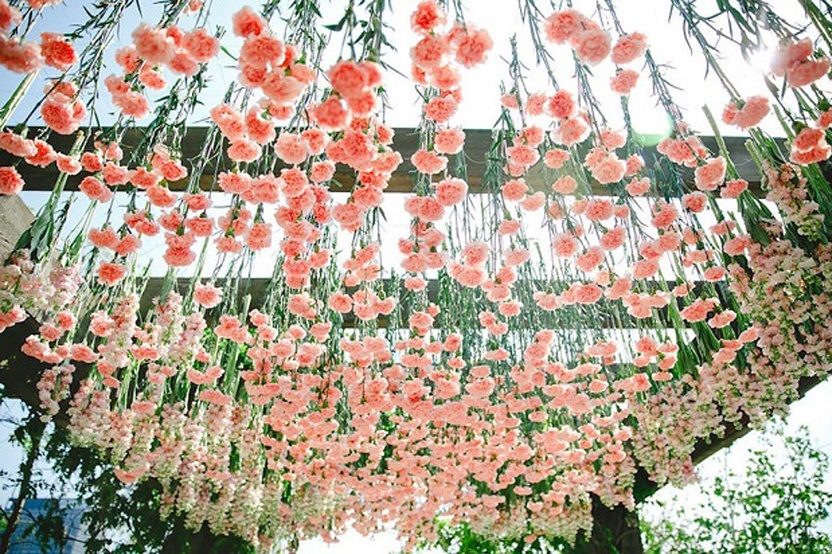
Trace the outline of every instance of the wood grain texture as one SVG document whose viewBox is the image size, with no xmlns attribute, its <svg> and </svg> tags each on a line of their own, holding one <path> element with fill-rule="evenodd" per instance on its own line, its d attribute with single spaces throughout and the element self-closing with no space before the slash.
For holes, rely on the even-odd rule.
<svg viewBox="0 0 832 554">
<path fill-rule="evenodd" d="M 482 181 L 492 142 L 492 129 L 466 129 L 465 153 L 470 193 L 482 193 Z M 413 191 L 413 166 L 409 159 L 418 147 L 419 135 L 415 128 L 396 128 L 392 147 L 401 154 L 404 161 L 390 179 L 386 192 L 404 193 Z M 761 177 L 751 157 L 745 147 L 745 137 L 725 137 L 726 146 L 740 176 L 749 182 L 749 191 L 760 197 L 764 196 L 761 186 Z M 45 168 L 34 167 L 24 163 L 17 168 L 26 182 L 26 190 L 50 191 L 58 176 L 57 167 L 53 164 Z M 189 169 L 199 158 L 209 127 L 188 127 L 182 142 L 182 161 Z M 199 185 L 202 190 L 216 189 L 215 174 L 230 167 L 228 160 L 224 159 L 218 163 L 214 160 L 209 161 L 199 180 Z M 356 176 L 348 167 L 339 165 L 330 188 L 334 192 L 346 192 L 353 188 Z M 136 127 L 127 130 L 122 141 L 126 161 L 130 157 L 130 153 L 141 141 L 145 133 L 144 128 Z M 541 176 L 542 163 L 538 163 L 525 177 L 532 190 L 541 190 L 552 185 Z M 75 135 L 65 136 L 52 133 L 47 141 L 59 152 L 68 153 L 75 140 Z M 614 195 L 623 186 L 613 187 L 592 183 L 593 195 Z M 654 147 L 646 147 L 642 153 L 648 170 L 659 156 Z M 78 185 L 86 173 L 68 177 L 66 191 L 77 190 Z M 5 152 L 0 152 L 0 166 L 17 162 L 17 158 Z M 713 152 L 718 151 L 714 137 L 702 136 L 702 140 L 706 147 Z M 171 190 L 184 190 L 187 185 L 187 179 L 169 184 Z M 685 169 L 684 174 L 686 181 L 692 182 L 693 172 Z M 42 130 L 34 127 L 29 130 L 29 136 L 36 136 Z M 92 150 L 92 139 L 88 139 L 85 150 Z"/>
</svg>

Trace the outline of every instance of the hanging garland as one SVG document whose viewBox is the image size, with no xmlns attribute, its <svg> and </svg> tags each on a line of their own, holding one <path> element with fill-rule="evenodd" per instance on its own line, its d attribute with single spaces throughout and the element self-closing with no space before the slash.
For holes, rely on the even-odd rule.
<svg viewBox="0 0 832 554">
<path fill-rule="evenodd" d="M 126 43 L 109 50 L 121 18 L 138 1 L 96 2 L 73 32 L 28 34 L 50 2 L 0 2 L 0 65 L 22 79 L 0 111 L 0 124 L 9 125 L 40 71 L 56 72 L 30 114 L 0 133 L 0 148 L 19 161 L 0 169 L 0 194 L 15 195 L 25 188 L 20 165 L 58 168 L 54 190 L 0 271 L 0 332 L 31 318 L 40 326 L 24 343 L 22 352 L 46 365 L 37 387 L 44 419 L 65 413 L 74 442 L 105 453 L 124 485 L 155 479 L 162 487 L 162 514 L 178 513 L 192 529 L 242 537 L 265 549 L 308 536 L 332 540 L 349 525 L 366 534 L 393 524 L 410 545 L 435 537 L 439 525 L 464 523 L 475 534 L 499 538 L 558 537 L 570 542 L 592 528 L 592 500 L 633 508 L 639 469 L 655 484 L 684 483 L 695 476 L 691 455 L 699 442 L 722 434 L 726 423 L 760 423 L 796 398 L 802 378 L 824 377 L 832 366 L 832 192 L 825 174 L 832 110 L 826 96 L 832 22 L 811 0 L 803 1 L 812 32 L 785 20 L 764 2 L 723 3 L 717 16 L 701 15 L 690 0 L 668 0 L 691 48 L 698 48 L 727 95 L 722 121 L 746 134 L 768 203 L 755 196 L 739 173 L 708 109 L 716 144 L 714 152 L 690 129 L 644 33 L 624 28 L 612 0 L 597 5 L 593 17 L 568 5 L 551 13 L 531 0 L 518 4 L 538 66 L 522 59 L 514 37 L 487 159 L 471 160 L 465 153 L 466 134 L 453 119 L 469 92 L 461 89 L 461 75 L 479 71 L 495 46 L 487 30 L 466 20 L 462 4 L 420 1 L 411 14 L 410 76 L 422 101 L 415 152 L 405 161 L 384 118 L 398 100 L 387 96 L 390 5 L 382 0 L 350 0 L 335 23 L 324 22 L 317 2 L 305 0 L 240 8 L 223 28 L 207 28 L 212 2 L 163 1 L 160 19 L 136 26 Z M 732 40 L 743 55 L 767 45 L 776 48 L 764 79 L 772 95 L 744 96 L 716 58 L 712 35 Z M 238 76 L 211 114 L 196 157 L 185 160 L 183 144 L 216 58 L 232 57 Z M 633 128 L 628 96 L 645 77 L 673 128 L 652 150 Z M 409 219 L 407 236 L 387 236 L 385 212 L 404 167 L 412 167 L 402 210 Z M 607 87 L 620 99 L 619 106 L 601 106 L 592 68 L 614 67 Z M 68 216 L 78 195 L 67 193 L 68 178 L 78 175 L 87 207 L 78 222 Z M 774 116 L 783 124 L 786 151 L 759 126 Z M 567 52 L 574 80 L 557 79 L 555 53 Z M 273 268 L 261 291 L 253 289 L 251 274 L 263 262 Z M 73 149 L 58 153 L 49 142 L 53 134 L 75 136 Z M 118 110 L 113 125 L 99 124 L 102 97 Z M 531 70 L 546 74 L 548 90 L 528 90 Z M 163 279 L 148 278 L 153 258 L 166 269 Z M 469 162 L 485 167 L 477 183 L 469 177 Z M 222 45 L 228 35 L 242 43 L 236 52 Z M 721 32 L 720 17 L 737 29 L 737 36 Z M 33 137 L 30 119 L 38 116 L 44 125 Z M 610 128 L 618 108 L 625 127 Z"/>
</svg>

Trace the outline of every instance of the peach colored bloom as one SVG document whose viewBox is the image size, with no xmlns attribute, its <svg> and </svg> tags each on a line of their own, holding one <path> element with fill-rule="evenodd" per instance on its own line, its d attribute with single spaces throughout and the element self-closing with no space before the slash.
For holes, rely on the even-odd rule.
<svg viewBox="0 0 832 554">
<path fill-rule="evenodd" d="M 11 71 L 19 73 L 29 73 L 37 69 L 43 62 L 39 45 L 33 42 L 22 42 L 15 38 L 8 38 L 4 34 L 0 34 L 0 64 Z"/>
<path fill-rule="evenodd" d="M 235 35 L 246 38 L 259 35 L 269 27 L 266 22 L 262 17 L 249 7 L 245 6 L 232 16 L 232 27 Z"/>
<path fill-rule="evenodd" d="M 591 65 L 596 65 L 602 61 L 609 55 L 611 47 L 611 40 L 609 34 L 605 31 L 599 28 L 589 28 L 578 33 L 570 41 L 578 58 L 583 61 Z"/>
<path fill-rule="evenodd" d="M 64 36 L 54 33 L 42 33 L 40 49 L 46 64 L 62 71 L 67 71 L 71 66 L 77 62 L 77 55 L 73 46 Z"/>
<path fill-rule="evenodd" d="M 176 46 L 174 40 L 168 35 L 164 29 L 152 28 L 143 22 L 132 32 L 133 44 L 137 55 L 142 59 L 152 64 L 167 64 L 172 60 L 176 52 Z"/>
<path fill-rule="evenodd" d="M 627 69 L 617 72 L 615 76 L 610 81 L 611 88 L 617 95 L 625 96 L 629 94 L 635 87 L 638 81 L 639 75 L 636 71 Z"/>
<path fill-rule="evenodd" d="M 11 166 L 4 167 L 0 167 L 0 194 L 5 195 L 14 195 L 19 193 L 23 189 L 24 181 L 15 168 Z"/>
<path fill-rule="evenodd" d="M 621 36 L 613 47 L 611 53 L 611 58 L 613 62 L 619 65 L 623 65 L 631 62 L 635 60 L 643 54 L 647 48 L 647 37 L 641 33 L 635 32 L 627 35 Z"/>
<path fill-rule="evenodd" d="M 493 46 L 493 42 L 488 32 L 483 29 L 474 29 L 469 26 L 466 30 L 456 34 L 453 40 L 453 45 L 456 51 L 456 61 L 466 67 L 472 67 L 484 62 L 488 52 Z"/>
<path fill-rule="evenodd" d="M 190 55 L 193 60 L 199 63 L 205 63 L 215 56 L 219 50 L 219 42 L 217 38 L 213 36 L 204 28 L 197 28 L 185 34 L 183 41 L 183 45 Z"/>
<path fill-rule="evenodd" d="M 427 35 L 437 27 L 444 24 L 446 18 L 444 13 L 434 0 L 423 0 L 417 4 L 416 8 L 411 15 L 410 22 L 413 30 Z"/>
<path fill-rule="evenodd" d="M 557 44 L 561 44 L 570 40 L 583 29 L 584 16 L 575 10 L 570 9 L 556 12 L 547 18 L 544 24 L 544 31 L 548 40 Z"/>
<path fill-rule="evenodd" d="M 201 306 L 205 308 L 212 308 L 218 305 L 221 300 L 221 290 L 209 283 L 204 284 L 199 284 L 194 287 L 194 300 Z"/>
<path fill-rule="evenodd" d="M 723 157 L 719 156 L 708 161 L 703 165 L 696 168 L 695 173 L 695 184 L 700 190 L 707 191 L 712 191 L 717 189 L 722 183 L 724 179 L 726 170 L 726 163 Z"/>
<path fill-rule="evenodd" d="M 102 262 L 99 266 L 97 273 L 99 281 L 108 286 L 112 286 L 118 283 L 125 277 L 127 270 L 123 264 L 107 262 Z"/>
<path fill-rule="evenodd" d="M 435 142 L 434 146 L 436 151 L 441 154 L 458 154 L 462 149 L 465 138 L 465 134 L 461 129 L 451 128 L 446 128 L 438 131 L 435 138 Z"/>
</svg>

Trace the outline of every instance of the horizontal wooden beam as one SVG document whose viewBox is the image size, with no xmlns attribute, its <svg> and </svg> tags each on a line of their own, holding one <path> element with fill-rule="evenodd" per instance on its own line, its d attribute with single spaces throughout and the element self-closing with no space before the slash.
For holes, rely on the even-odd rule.
<svg viewBox="0 0 832 554">
<path fill-rule="evenodd" d="M 493 131 L 488 129 L 467 129 L 464 153 L 467 167 L 469 191 L 474 193 L 483 192 L 482 184 L 483 176 L 490 153 Z M 404 161 L 391 178 L 386 191 L 398 193 L 412 192 L 414 167 L 409 159 L 419 146 L 418 130 L 411 128 L 396 128 L 392 147 L 401 154 Z M 757 196 L 764 196 L 760 181 L 761 177 L 752 158 L 745 147 L 745 137 L 725 137 L 726 146 L 740 175 L 749 182 L 749 190 Z M 51 191 L 59 174 L 54 164 L 44 168 L 30 166 L 24 162 L 16 165 L 26 183 L 25 189 L 31 191 Z M 192 167 L 192 163 L 201 157 L 203 143 L 209 131 L 209 127 L 188 127 L 181 144 L 182 158 L 188 168 Z M 355 183 L 355 174 L 345 166 L 339 166 L 330 188 L 333 193 L 351 191 Z M 214 174 L 230 167 L 224 159 L 217 168 L 215 163 L 210 163 L 199 179 L 199 187 L 204 190 L 216 189 Z M 141 142 L 146 132 L 144 128 L 136 127 L 127 130 L 122 141 L 126 156 Z M 76 137 L 51 133 L 48 140 L 57 152 L 68 153 L 71 149 Z M 551 184 L 543 180 L 541 162 L 527 174 L 527 181 L 532 189 L 543 190 Z M 609 195 L 621 192 L 614 187 L 592 183 L 592 193 L 598 195 Z M 69 191 L 76 190 L 84 174 L 68 177 L 65 190 Z M 657 156 L 655 147 L 647 147 L 644 151 L 645 163 L 651 167 Z M 0 166 L 16 164 L 19 159 L 5 152 L 0 152 Z M 703 137 L 704 144 L 712 151 L 717 151 L 717 144 L 713 137 Z M 184 190 L 187 185 L 187 179 L 169 185 L 172 190 Z M 29 136 L 38 136 L 42 128 L 29 128 Z M 692 171 L 684 170 L 686 180 L 692 180 Z M 92 139 L 88 138 L 85 150 L 92 150 Z"/>
<path fill-rule="evenodd" d="M 692 455 L 693 464 L 699 464 L 721 450 L 728 447 L 740 438 L 749 433 L 752 429 L 750 426 L 750 418 L 744 413 L 737 423 L 726 422 L 722 427 L 720 434 L 714 434 L 698 442 Z M 797 388 L 797 399 L 801 399 L 812 389 L 824 380 L 817 376 L 808 376 L 799 380 Z"/>
<path fill-rule="evenodd" d="M 587 309 L 586 316 L 583 320 L 585 326 L 577 329 L 574 322 L 562 320 L 557 311 L 544 314 L 547 328 L 580 330 L 591 324 L 593 329 L 614 330 L 620 329 L 624 330 L 644 328 L 638 319 L 630 316 L 622 305 L 603 298 Z M 149 277 L 145 283 L 140 302 L 142 313 L 146 313 L 152 306 L 153 301 L 161 296 L 163 289 L 175 290 L 184 295 L 189 289 L 192 277 L 180 277 L 173 283 L 167 282 L 164 277 Z M 268 278 L 249 278 L 243 280 L 236 295 L 237 305 L 241 305 L 245 296 L 249 297 L 249 305 L 253 308 L 263 307 L 272 280 Z M 408 298 L 414 298 L 414 294 L 406 291 L 401 283 L 383 279 L 380 284 L 381 289 L 403 300 L 402 306 L 403 314 L 402 319 L 406 322 L 411 310 L 411 306 Z M 525 281 L 520 284 L 532 287 L 534 291 L 563 291 L 572 283 L 564 281 L 536 280 L 532 282 Z M 677 284 L 671 281 L 641 281 L 639 287 L 640 291 L 672 290 Z M 438 302 L 440 291 L 440 282 L 434 278 L 427 281 L 426 293 L 429 302 Z M 707 286 L 726 287 L 725 282 L 711 283 L 696 280 L 692 285 L 692 291 L 697 294 Z M 346 328 L 358 327 L 360 321 L 350 312 L 343 316 L 342 326 Z M 382 315 L 375 322 L 380 329 L 390 326 L 389 318 Z M 669 320 L 667 308 L 659 308 L 654 312 L 661 320 Z M 230 288 L 224 279 L 217 279 L 212 284 L 223 290 Z M 348 287 L 345 291 L 351 294 L 356 291 L 357 287 Z M 467 289 L 454 283 L 463 294 Z"/>
</svg>

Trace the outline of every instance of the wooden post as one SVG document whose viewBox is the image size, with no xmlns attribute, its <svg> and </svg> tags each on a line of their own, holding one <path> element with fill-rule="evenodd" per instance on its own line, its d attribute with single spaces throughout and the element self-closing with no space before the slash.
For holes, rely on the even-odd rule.
<svg viewBox="0 0 832 554">
<path fill-rule="evenodd" d="M 575 552 L 590 554 L 643 554 L 644 550 L 641 537 L 637 512 L 629 510 L 622 505 L 618 505 L 613 508 L 608 507 L 597 497 L 593 495 L 592 500 L 593 530 L 589 538 L 576 546 Z"/>
<path fill-rule="evenodd" d="M 31 225 L 34 220 L 34 216 L 19 196 L 15 195 L 9 196 L 0 196 L 0 261 L 4 261 L 13 250 L 19 238 Z"/>
</svg>

